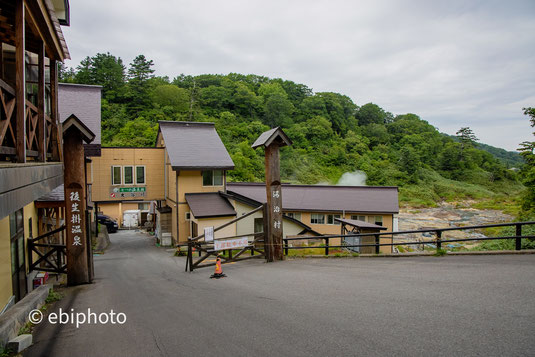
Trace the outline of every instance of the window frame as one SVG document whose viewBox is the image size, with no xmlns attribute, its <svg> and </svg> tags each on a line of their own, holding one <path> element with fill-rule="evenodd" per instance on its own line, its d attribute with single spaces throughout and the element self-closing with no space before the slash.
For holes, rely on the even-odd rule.
<svg viewBox="0 0 535 357">
<path fill-rule="evenodd" d="M 123 184 L 126 185 L 134 185 L 135 180 L 134 165 L 124 165 L 123 168 Z M 126 168 L 131 168 L 132 170 L 132 181 L 131 183 L 127 183 L 126 180 Z"/>
<path fill-rule="evenodd" d="M 225 182 L 225 170 L 201 170 L 202 182 L 202 186 L 205 187 L 223 187 Z M 221 184 L 215 184 L 215 173 L 216 171 L 220 171 L 221 173 Z M 211 184 L 205 184 L 205 172 L 208 173 L 209 171 L 211 178 Z"/>
<path fill-rule="evenodd" d="M 112 165 L 111 168 L 111 180 L 112 186 L 118 186 L 122 185 L 122 175 L 123 169 L 122 171 L 122 166 L 116 165 Z M 114 170 L 115 168 L 119 168 L 119 183 L 115 183 L 115 175 Z"/>
<path fill-rule="evenodd" d="M 312 212 L 310 218 L 311 224 L 322 225 L 320 224 L 325 224 L 325 214 L 313 213 Z M 322 217 L 321 222 L 313 222 L 313 220 L 318 220 L 319 217 Z M 314 216 L 317 216 L 317 218 L 314 218 Z"/>
<path fill-rule="evenodd" d="M 302 216 L 300 212 L 286 212 L 285 215 L 296 220 L 301 221 Z"/>
<path fill-rule="evenodd" d="M 367 222 L 367 216 L 365 215 L 351 215 L 351 219 L 354 220 L 365 222 Z M 363 219 L 358 218 L 360 217 L 363 217 Z"/>
<path fill-rule="evenodd" d="M 146 166 L 144 165 L 136 165 L 134 169 L 135 173 L 135 180 L 134 178 L 135 185 L 146 185 Z M 142 183 L 138 182 L 138 174 L 137 169 L 139 168 L 143 168 L 143 181 Z"/>
<path fill-rule="evenodd" d="M 332 225 L 340 225 L 341 223 L 337 221 L 334 220 L 334 218 L 336 218 L 340 219 L 341 217 L 341 215 L 339 214 L 327 214 L 327 223 L 325 224 Z M 331 216 L 331 219 L 332 223 L 329 223 L 329 219 Z"/>
</svg>

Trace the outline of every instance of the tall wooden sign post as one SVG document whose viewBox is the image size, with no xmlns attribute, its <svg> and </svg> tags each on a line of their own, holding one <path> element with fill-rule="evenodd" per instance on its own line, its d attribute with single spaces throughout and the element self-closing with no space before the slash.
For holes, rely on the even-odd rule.
<svg viewBox="0 0 535 357">
<path fill-rule="evenodd" d="M 265 252 L 267 261 L 271 262 L 275 260 L 283 260 L 283 232 L 282 209 L 282 194 L 280 178 L 280 166 L 279 147 L 292 145 L 291 141 L 281 128 L 277 127 L 261 134 L 252 146 L 253 149 L 263 145 L 265 149 L 265 173 L 267 201 L 266 209 L 264 213 Z"/>
<path fill-rule="evenodd" d="M 68 285 L 77 285 L 91 282 L 92 278 L 89 268 L 89 259 L 93 259 L 88 253 L 90 246 L 90 239 L 87 239 L 86 221 L 85 168 L 85 159 L 83 141 L 87 143 L 91 142 L 95 136 L 76 116 L 72 115 L 63 123 L 64 153 L 64 162 L 65 166 L 64 175 L 65 207 L 66 242 L 67 268 L 67 281 Z"/>
</svg>

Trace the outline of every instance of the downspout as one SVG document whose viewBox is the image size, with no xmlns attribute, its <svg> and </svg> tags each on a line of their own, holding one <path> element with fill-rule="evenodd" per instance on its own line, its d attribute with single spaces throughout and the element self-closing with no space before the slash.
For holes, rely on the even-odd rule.
<svg viewBox="0 0 535 357">
<path fill-rule="evenodd" d="M 176 242 L 178 245 L 179 241 L 179 197 L 178 186 L 179 172 L 177 169 L 176 174 L 176 193 L 175 197 L 176 205 L 176 233 L 177 231 L 176 238 Z"/>
</svg>

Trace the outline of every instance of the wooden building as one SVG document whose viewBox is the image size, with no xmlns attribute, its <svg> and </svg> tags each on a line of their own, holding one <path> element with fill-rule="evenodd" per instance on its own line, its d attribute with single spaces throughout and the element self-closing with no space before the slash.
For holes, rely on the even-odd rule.
<svg viewBox="0 0 535 357">
<path fill-rule="evenodd" d="M 38 216 L 34 201 L 59 186 L 63 181 L 63 168 L 58 109 L 58 63 L 69 58 L 69 53 L 59 24 L 68 25 L 68 1 L 53 2 L 42 0 L 0 0 L 0 216 L 0 314 L 24 296 L 32 287 L 28 271 L 26 239 L 38 235 Z"/>
</svg>

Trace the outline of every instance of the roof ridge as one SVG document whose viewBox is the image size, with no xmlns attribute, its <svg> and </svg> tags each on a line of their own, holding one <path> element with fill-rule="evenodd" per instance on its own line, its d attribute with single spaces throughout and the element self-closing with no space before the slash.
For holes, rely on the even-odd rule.
<svg viewBox="0 0 535 357">
<path fill-rule="evenodd" d="M 191 125 L 208 126 L 215 126 L 215 123 L 213 122 L 202 122 L 182 121 L 173 121 L 165 120 L 161 120 L 157 122 L 159 123 L 157 124 L 165 124 L 182 125 L 187 126 Z"/>
</svg>

